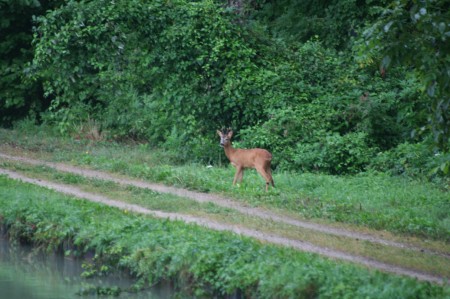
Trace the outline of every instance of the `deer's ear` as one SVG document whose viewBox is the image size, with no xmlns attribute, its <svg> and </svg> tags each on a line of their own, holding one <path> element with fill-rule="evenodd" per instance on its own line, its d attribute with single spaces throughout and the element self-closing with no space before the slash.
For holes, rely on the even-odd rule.
<svg viewBox="0 0 450 299">
<path fill-rule="evenodd" d="M 228 133 L 228 137 L 231 138 L 233 136 L 233 132 L 231 129 Z"/>
<path fill-rule="evenodd" d="M 218 130 L 217 129 L 217 134 L 220 136 L 222 136 L 222 133 Z"/>
</svg>

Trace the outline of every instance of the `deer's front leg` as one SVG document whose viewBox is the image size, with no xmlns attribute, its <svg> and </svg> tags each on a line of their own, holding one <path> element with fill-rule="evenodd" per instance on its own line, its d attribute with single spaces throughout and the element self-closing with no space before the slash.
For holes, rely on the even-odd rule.
<svg viewBox="0 0 450 299">
<path fill-rule="evenodd" d="M 236 171 L 233 182 L 233 185 L 235 185 L 238 179 L 241 178 L 242 180 L 242 176 L 243 168 L 244 167 L 236 166 Z"/>
<path fill-rule="evenodd" d="M 243 167 L 238 175 L 237 180 L 238 183 L 242 183 L 244 171 L 246 169 L 244 168 Z"/>
</svg>

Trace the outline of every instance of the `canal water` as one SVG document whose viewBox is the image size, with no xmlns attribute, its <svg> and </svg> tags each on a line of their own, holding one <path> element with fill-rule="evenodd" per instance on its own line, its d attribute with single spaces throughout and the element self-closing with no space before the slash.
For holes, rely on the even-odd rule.
<svg viewBox="0 0 450 299">
<path fill-rule="evenodd" d="M 50 255 L 36 254 L 29 248 L 17 246 L 13 246 L 0 235 L 0 299 L 42 299 L 97 298 L 104 298 L 94 294 L 80 295 L 80 292 L 87 289 L 92 286 L 105 288 L 117 286 L 124 290 L 131 286 L 133 282 L 127 277 L 111 277 L 99 279 L 91 279 L 83 278 L 79 275 L 83 272 L 82 265 L 82 261 L 78 259 L 68 258 L 56 254 Z M 160 286 L 149 291 L 134 293 L 122 292 L 119 296 L 113 298 L 169 298 L 173 293 L 169 287 Z"/>
</svg>

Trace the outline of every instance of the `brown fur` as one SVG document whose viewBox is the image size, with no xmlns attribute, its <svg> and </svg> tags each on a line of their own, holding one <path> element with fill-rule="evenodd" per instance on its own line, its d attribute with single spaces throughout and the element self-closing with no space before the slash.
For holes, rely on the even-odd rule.
<svg viewBox="0 0 450 299">
<path fill-rule="evenodd" d="M 221 144 L 224 148 L 225 154 L 232 165 L 236 168 L 236 171 L 233 182 L 234 186 L 238 180 L 240 182 L 242 181 L 245 168 L 255 168 L 261 176 L 266 180 L 266 192 L 270 183 L 275 188 L 271 172 L 271 166 L 272 154 L 266 150 L 258 148 L 250 149 L 236 149 L 232 147 L 231 139 L 233 135 L 233 131 L 231 131 L 224 133 L 217 131 L 218 134 L 221 138 Z"/>
</svg>

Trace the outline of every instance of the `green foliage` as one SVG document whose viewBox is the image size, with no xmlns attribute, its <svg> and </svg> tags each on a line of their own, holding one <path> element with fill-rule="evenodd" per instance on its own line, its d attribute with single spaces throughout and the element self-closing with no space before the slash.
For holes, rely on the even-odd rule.
<svg viewBox="0 0 450 299">
<path fill-rule="evenodd" d="M 332 98 L 332 105 L 336 111 L 332 123 L 341 134 L 353 131 L 358 131 L 366 133 L 371 146 L 384 150 L 388 150 L 404 141 L 420 140 L 423 136 L 416 132 L 428 122 L 423 112 L 426 106 L 426 99 L 420 94 L 418 82 L 413 78 L 408 78 L 402 69 L 392 69 L 393 76 L 388 78 L 373 78 L 363 69 L 355 69 L 346 78 L 354 83 L 346 83 L 343 87 L 349 88 L 351 92 L 337 93 Z"/>
<path fill-rule="evenodd" d="M 270 149 L 273 152 L 275 165 L 279 164 L 282 169 L 294 169 L 292 163 L 296 154 L 295 149 L 296 144 L 301 143 L 308 143 L 319 139 L 318 135 L 325 130 L 330 128 L 330 120 L 334 112 L 332 108 L 325 109 L 326 105 L 316 101 L 312 103 L 307 103 L 299 105 L 294 108 L 281 108 L 272 111 L 270 119 L 266 122 L 248 129 L 240 131 L 241 137 L 244 141 L 242 146 L 249 147 L 258 147 Z"/>
<path fill-rule="evenodd" d="M 30 0 L 14 1 L 2 0 L 0 3 L 0 90 L 0 125 L 5 126 L 10 126 L 14 121 L 30 114 L 35 115 L 48 107 L 48 101 L 43 99 L 41 83 L 39 82 L 34 83 L 27 79 L 25 75 L 28 71 L 27 64 L 32 58 L 33 54 L 31 45 L 32 37 L 32 16 L 40 14 L 60 1 L 44 1 Z"/>
<path fill-rule="evenodd" d="M 281 38 L 290 42 L 305 42 L 315 36 L 321 37 L 327 47 L 345 48 L 351 37 L 356 35 L 357 30 L 363 26 L 365 22 L 372 20 L 371 10 L 374 5 L 385 5 L 386 1 L 361 1 L 357 0 L 333 1 L 317 1 L 311 0 L 307 1 L 291 0 L 275 1 L 265 0 L 257 1 L 256 9 L 253 13 L 256 20 L 262 20 L 263 24 L 269 24 L 268 30 L 275 38 Z"/>
<path fill-rule="evenodd" d="M 80 253 L 95 251 L 93 265 L 88 267 L 89 273 L 99 271 L 103 274 L 111 269 L 126 270 L 137 278 L 136 288 L 144 288 L 164 280 L 172 281 L 176 289 L 185 291 L 184 296 L 224 297 L 240 293 L 246 297 L 275 298 L 322 296 L 339 297 L 343 295 L 353 298 L 366 298 L 375 295 L 381 298 L 442 298 L 448 295 L 448 287 L 419 282 L 415 279 L 393 276 L 348 264 L 338 264 L 314 255 L 264 244 L 223 232 L 212 232 L 198 226 L 128 214 L 119 210 L 83 201 L 75 201 L 45 189 L 13 181 L 0 177 L 0 224 L 5 228 L 11 238 L 16 240 L 24 236 L 33 243 L 45 246 L 50 243 L 54 249 L 69 239 Z M 122 290 L 115 288 L 100 288 L 92 286 L 89 292 L 106 295 L 117 294 Z"/>
<path fill-rule="evenodd" d="M 246 33 L 232 22 L 232 16 L 209 1 L 198 2 L 178 1 L 170 3 L 161 2 L 123 1 L 112 3 L 108 1 L 71 2 L 40 19 L 35 38 L 36 47 L 34 65 L 35 76 L 46 80 L 45 93 L 55 97 L 48 119 L 70 126 L 84 119 L 89 115 L 117 135 L 143 137 L 153 142 L 163 142 L 175 127 L 182 128 L 185 134 L 192 135 L 205 134 L 207 128 L 214 128 L 224 123 L 231 123 L 237 126 L 256 121 L 261 114 L 261 102 L 248 96 L 258 88 L 249 84 L 250 78 L 258 76 L 257 50 L 245 43 Z"/>
<path fill-rule="evenodd" d="M 403 64 L 411 67 L 420 80 L 423 92 L 428 96 L 428 109 L 436 144 L 444 151 L 448 151 L 450 132 L 450 76 L 448 72 L 450 65 L 449 52 L 450 54 L 449 38 L 450 30 L 448 22 L 450 15 L 448 8 L 448 1 L 415 1 L 397 0 L 392 2 L 386 7 L 377 8 L 380 15 L 377 21 L 367 28 L 364 33 L 364 42 L 360 54 L 361 59 L 377 59 L 383 68 L 387 68 L 392 64 Z"/>
<path fill-rule="evenodd" d="M 407 174 L 410 176 L 414 176 L 419 177 L 423 176 L 423 172 L 427 169 L 426 165 L 430 156 L 430 148 L 425 144 L 416 144 L 404 143 L 399 145 L 395 148 L 389 151 L 379 153 L 375 159 L 371 162 L 371 167 L 377 170 L 389 171 L 393 174 Z"/>
<path fill-rule="evenodd" d="M 293 64 L 293 70 L 304 69 L 296 72 L 297 81 L 295 86 L 299 86 L 301 91 L 285 89 L 278 94 L 286 95 L 290 93 L 298 96 L 284 98 L 280 96 L 273 101 L 268 109 L 269 119 L 254 126 L 240 131 L 240 137 L 243 141 L 241 146 L 267 148 L 274 153 L 274 164 L 282 169 L 312 171 L 322 171 L 335 174 L 354 173 L 364 170 L 376 151 L 389 149 L 402 142 L 413 140 L 411 133 L 416 127 L 426 125 L 426 118 L 421 112 L 424 106 L 424 101 L 419 92 L 417 81 L 412 78 L 397 79 L 403 75 L 402 69 L 395 69 L 397 77 L 373 79 L 371 68 L 361 68 L 350 59 L 346 65 L 336 52 L 325 50 L 318 42 L 308 42 L 298 49 L 298 65 Z M 284 72 L 288 82 L 292 82 L 294 77 L 287 77 L 292 73 Z M 311 74 L 305 70 L 315 69 Z"/>
<path fill-rule="evenodd" d="M 349 133 L 343 136 L 336 133 L 332 134 L 328 134 L 322 131 L 317 133 L 316 140 L 306 144 L 298 143 L 293 157 L 296 169 L 309 170 L 321 170 L 332 174 L 355 173 L 363 171 L 368 164 L 373 155 L 374 149 L 370 148 L 367 143 L 367 135 L 363 133 Z"/>
<path fill-rule="evenodd" d="M 448 153 L 437 152 L 432 150 L 433 146 L 430 142 L 426 142 L 413 144 L 405 142 L 390 150 L 389 151 L 381 152 L 371 161 L 370 168 L 380 171 L 385 171 L 394 175 L 406 175 L 412 177 L 419 178 L 428 176 L 435 177 L 441 175 L 445 177 L 450 173 L 446 162 L 450 160 L 450 154 Z"/>
<path fill-rule="evenodd" d="M 41 121 L 41 117 L 61 133 L 97 141 L 112 140 L 139 140 L 164 149 L 179 162 L 220 163 L 226 161 L 216 146 L 215 130 L 223 126 L 235 128 L 237 145 L 248 147 L 265 147 L 274 153 L 274 165 L 285 170 L 320 171 L 343 174 L 364 170 L 376 151 L 388 151 L 405 142 L 414 143 L 427 139 L 429 132 L 424 129 L 431 114 L 440 125 L 435 128 L 437 142 L 445 147 L 448 117 L 446 59 L 446 28 L 440 20 L 446 16 L 439 3 L 431 1 L 424 12 L 419 4 L 406 8 L 406 1 L 267 1 L 240 2 L 241 9 L 237 10 L 223 1 L 156 1 L 144 0 L 97 1 L 85 0 L 61 3 L 57 1 L 36 1 L 2 2 L 2 30 L 7 38 L 0 43 L 4 75 L 0 81 L 0 110 L 3 123 L 10 125 L 16 118 L 31 114 L 29 120 Z M 393 68 L 380 76 L 378 62 L 386 51 L 391 60 L 407 62 L 418 53 L 415 69 L 420 75 L 418 81 L 408 68 Z M 445 174 L 449 166 L 444 162 L 426 164 L 426 173 Z M 415 50 L 402 55 L 395 36 L 399 32 L 402 42 Z M 25 68 L 32 55 L 29 44 L 32 23 L 34 21 L 33 62 Z M 353 138 L 349 143 L 359 148 L 349 153 L 342 143 Z M 352 47 L 364 51 L 353 58 Z M 425 88 L 434 99 L 430 100 L 423 92 Z M 364 36 L 358 35 L 365 25 L 367 29 Z M 366 39 L 373 48 L 362 47 Z M 50 8 L 45 15 L 31 18 Z M 408 32 L 414 32 L 413 39 L 408 40 Z M 431 38 L 423 38 L 429 31 Z M 378 6 L 388 6 L 386 11 Z M 385 36 L 389 42 L 381 42 Z"/>
<path fill-rule="evenodd" d="M 280 45 L 270 48 L 258 46 L 256 40 L 231 22 L 232 18 L 209 2 L 189 3 L 183 1 L 170 4 L 154 3 L 143 8 L 142 2 L 127 2 L 107 9 L 108 5 L 100 2 L 71 3 L 41 19 L 36 42 L 35 70 L 38 75 L 52 83 L 45 90 L 57 97 L 47 119 L 56 121 L 62 132 L 69 131 L 71 127 L 87 118 L 99 119 L 102 126 L 116 136 L 133 136 L 147 139 L 168 149 L 180 160 L 211 162 L 217 160 L 211 132 L 221 124 L 230 124 L 236 127 L 256 127 L 267 118 L 266 128 L 259 138 L 271 139 L 270 144 L 252 141 L 250 143 L 268 147 L 281 155 L 280 165 L 287 165 L 295 159 L 295 147 L 303 133 L 312 134 L 315 128 L 336 131 L 331 125 L 301 125 L 304 116 L 322 122 L 324 113 L 331 121 L 336 110 L 324 111 L 330 106 L 326 100 L 313 100 L 327 97 L 336 87 L 341 65 L 335 52 L 324 49 L 320 42 L 308 42 L 294 51 L 284 50 L 278 54 L 279 60 L 276 65 L 269 64 L 269 58 Z M 148 23 L 148 17 L 156 13 L 161 16 Z M 92 37 L 96 42 L 95 48 L 87 49 Z M 113 22 L 116 27 L 106 26 L 104 22 Z M 288 140 L 280 141 L 285 134 L 291 136 Z M 136 31 L 135 22 L 141 22 L 140 29 Z M 336 172 L 355 172 L 342 168 Z M 121 17 L 125 11 L 128 16 L 127 20 Z M 274 130 L 281 138 L 273 138 Z M 349 163 L 335 162 L 343 167 Z M 310 116 L 312 108 L 317 115 Z"/>
<path fill-rule="evenodd" d="M 224 160 L 219 156 L 224 156 L 218 142 L 215 138 L 209 136 L 205 137 L 197 135 L 190 135 L 180 128 L 174 127 L 171 132 L 167 137 L 166 141 L 161 146 L 176 163 L 184 163 L 188 162 L 214 164 L 219 163 Z M 212 131 L 207 135 L 212 135 L 216 133 Z"/>
</svg>

